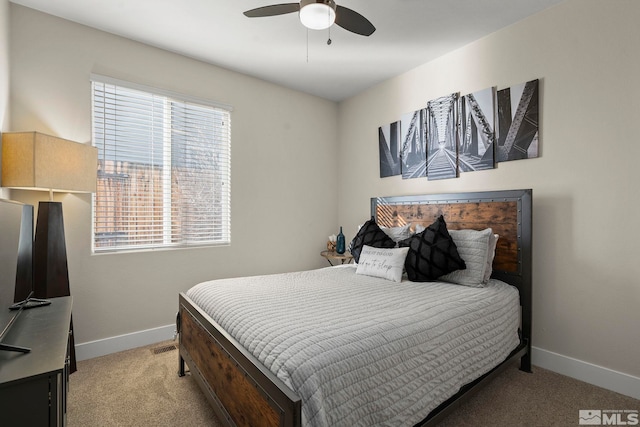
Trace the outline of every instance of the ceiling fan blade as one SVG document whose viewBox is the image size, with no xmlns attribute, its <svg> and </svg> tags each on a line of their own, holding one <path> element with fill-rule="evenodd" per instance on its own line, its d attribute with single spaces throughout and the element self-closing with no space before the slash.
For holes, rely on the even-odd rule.
<svg viewBox="0 0 640 427">
<path fill-rule="evenodd" d="M 288 3 L 284 4 L 278 4 L 261 7 L 249 10 L 244 12 L 244 15 L 248 17 L 264 17 L 280 15 L 299 11 L 300 7 L 299 3 Z"/>
<path fill-rule="evenodd" d="M 336 19 L 335 23 L 341 27 L 351 32 L 365 36 L 371 35 L 376 29 L 370 21 L 360 14 L 348 8 L 338 5 L 336 6 Z"/>
</svg>

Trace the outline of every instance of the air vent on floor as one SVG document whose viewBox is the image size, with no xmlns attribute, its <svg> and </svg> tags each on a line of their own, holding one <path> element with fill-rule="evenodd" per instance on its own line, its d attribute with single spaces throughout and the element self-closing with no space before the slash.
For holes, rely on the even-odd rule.
<svg viewBox="0 0 640 427">
<path fill-rule="evenodd" d="M 160 347 L 154 348 L 151 350 L 153 354 L 160 354 L 175 350 L 178 348 L 175 344 L 171 344 L 169 345 L 162 346 Z"/>
</svg>

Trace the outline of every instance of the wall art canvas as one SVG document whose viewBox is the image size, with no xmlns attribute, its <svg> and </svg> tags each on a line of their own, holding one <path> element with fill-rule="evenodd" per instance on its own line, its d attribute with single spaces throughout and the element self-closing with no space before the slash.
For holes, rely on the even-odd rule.
<svg viewBox="0 0 640 427">
<path fill-rule="evenodd" d="M 538 79 L 497 91 L 498 122 L 496 132 L 497 136 L 496 159 L 500 162 L 538 157 L 539 95 L 539 82 Z"/>
<path fill-rule="evenodd" d="M 454 178 L 458 176 L 457 164 L 458 132 L 457 114 L 458 94 L 453 93 L 448 95 L 432 100 L 427 103 L 427 176 L 429 180 L 436 180 L 441 179 Z"/>
<path fill-rule="evenodd" d="M 398 121 L 387 125 L 379 127 L 379 150 L 380 178 L 399 175 L 401 174 L 401 159 L 400 128 L 400 122 Z"/>
<path fill-rule="evenodd" d="M 495 88 L 489 88 L 462 96 L 459 103 L 459 132 L 458 165 L 459 172 L 464 172 L 491 169 L 495 167 L 494 157 L 495 137 L 495 101 L 496 93 Z"/>
<path fill-rule="evenodd" d="M 401 139 L 402 175 L 403 179 L 407 179 L 421 177 L 425 177 L 427 172 L 426 163 L 426 109 L 421 109 L 408 114 L 404 114 L 401 118 Z"/>
</svg>

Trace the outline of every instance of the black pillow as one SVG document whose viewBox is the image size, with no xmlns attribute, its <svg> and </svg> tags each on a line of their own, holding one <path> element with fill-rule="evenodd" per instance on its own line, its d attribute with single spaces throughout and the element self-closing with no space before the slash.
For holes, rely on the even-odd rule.
<svg viewBox="0 0 640 427">
<path fill-rule="evenodd" d="M 351 242 L 349 249 L 356 263 L 359 261 L 359 257 L 363 247 L 365 245 L 378 248 L 394 248 L 397 244 L 374 222 L 376 221 L 372 218 L 365 222 Z"/>
<path fill-rule="evenodd" d="M 458 253 L 457 248 L 447 229 L 445 221 L 441 214 L 437 220 L 423 231 L 399 242 L 399 247 L 410 247 L 409 251 L 405 260 L 405 267 L 409 280 L 418 282 L 435 281 L 438 277 L 456 270 L 466 269 L 465 263 Z"/>
</svg>

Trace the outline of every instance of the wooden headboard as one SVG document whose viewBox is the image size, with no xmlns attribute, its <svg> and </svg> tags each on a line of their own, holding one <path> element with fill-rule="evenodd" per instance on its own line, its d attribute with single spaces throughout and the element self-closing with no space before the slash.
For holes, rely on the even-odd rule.
<svg viewBox="0 0 640 427">
<path fill-rule="evenodd" d="M 532 189 L 498 191 L 408 196 L 380 197 L 371 199 L 371 214 L 379 225 L 389 227 L 420 224 L 426 226 L 430 225 L 439 215 L 443 215 L 448 229 L 471 229 L 482 230 L 490 227 L 499 237 L 494 260 L 492 277 L 501 280 L 518 288 L 522 307 L 522 333 L 530 345 L 531 340 L 532 266 Z"/>
</svg>

